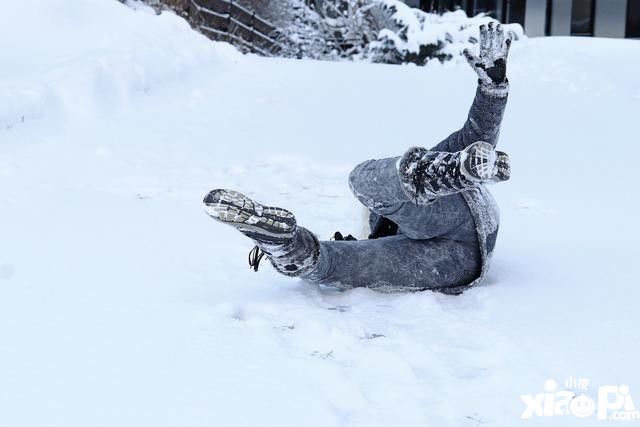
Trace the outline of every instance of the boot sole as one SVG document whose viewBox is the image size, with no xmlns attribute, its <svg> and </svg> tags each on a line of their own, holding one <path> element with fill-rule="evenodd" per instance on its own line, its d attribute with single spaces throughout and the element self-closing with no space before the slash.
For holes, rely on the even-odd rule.
<svg viewBox="0 0 640 427">
<path fill-rule="evenodd" d="M 462 153 L 462 158 L 461 160 L 464 166 L 463 170 L 468 177 L 476 181 L 484 181 L 491 180 L 495 174 L 495 166 L 497 159 L 496 151 L 492 145 L 483 141 L 479 141 L 466 148 Z"/>
<path fill-rule="evenodd" d="M 499 182 L 509 180 L 510 176 L 510 163 L 509 156 L 504 152 L 500 151 L 496 151 L 497 157 L 496 165 L 497 169 L 497 173 L 493 179 L 494 181 Z"/>
<path fill-rule="evenodd" d="M 259 236 L 267 236 L 280 239 L 292 238 L 296 227 L 296 220 L 292 213 L 282 208 L 265 206 L 255 202 L 246 196 L 236 191 L 217 189 L 209 192 L 203 201 L 205 205 L 205 212 L 213 219 L 232 226 L 248 234 Z"/>
</svg>

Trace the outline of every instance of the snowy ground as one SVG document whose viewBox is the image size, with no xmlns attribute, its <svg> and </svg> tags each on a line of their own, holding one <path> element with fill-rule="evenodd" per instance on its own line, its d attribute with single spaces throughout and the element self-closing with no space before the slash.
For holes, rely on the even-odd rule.
<svg viewBox="0 0 640 427">
<path fill-rule="evenodd" d="M 502 227 L 488 284 L 456 297 L 430 293 L 386 295 L 364 290 L 341 292 L 278 276 L 267 264 L 256 274 L 245 265 L 251 243 L 237 233 L 211 221 L 201 210 L 201 199 L 210 188 L 237 188 L 260 200 L 292 209 L 300 222 L 326 239 L 335 231 L 358 232 L 362 225 L 360 208 L 349 192 L 345 177 L 353 165 L 367 158 L 397 155 L 413 144 L 430 146 L 461 125 L 474 92 L 475 77 L 465 64 L 432 65 L 427 68 L 279 60 L 240 56 L 226 45 L 210 43 L 170 14 L 157 17 L 129 9 L 114 1 L 29 0 L 11 5 L 0 17 L 0 418 L 0 427 L 91 426 L 510 426 L 518 424 L 525 405 L 519 395 L 543 393 L 545 380 L 553 377 L 564 390 L 566 378 L 590 378 L 587 394 L 596 399 L 598 386 L 626 384 L 640 409 L 640 325 L 638 274 L 637 173 L 640 127 L 640 45 L 639 41 L 550 38 L 515 43 L 509 70 L 512 92 L 499 147 L 512 154 L 513 180 L 493 188 L 502 209 Z M 585 420 L 574 416 L 532 417 L 527 425 L 626 425 L 639 421 L 597 421 L 595 414 Z"/>
</svg>

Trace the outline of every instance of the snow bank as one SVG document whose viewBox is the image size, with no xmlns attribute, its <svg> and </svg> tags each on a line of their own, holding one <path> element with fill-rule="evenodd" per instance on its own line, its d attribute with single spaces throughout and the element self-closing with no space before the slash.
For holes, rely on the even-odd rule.
<svg viewBox="0 0 640 427">
<path fill-rule="evenodd" d="M 3 36 L 0 40 L 0 66 L 3 71 L 0 83 L 0 130 L 33 119 L 72 114 L 79 114 L 92 117 L 104 110 L 128 103 L 132 94 L 149 91 L 161 84 L 180 79 L 198 67 L 216 62 L 220 67 L 236 57 L 236 52 L 227 45 L 212 43 L 203 36 L 191 30 L 186 21 L 168 12 L 157 16 L 142 9 L 136 11 L 116 1 L 88 0 L 77 2 L 65 0 L 25 0 L 4 4 L 0 20 Z"/>
</svg>

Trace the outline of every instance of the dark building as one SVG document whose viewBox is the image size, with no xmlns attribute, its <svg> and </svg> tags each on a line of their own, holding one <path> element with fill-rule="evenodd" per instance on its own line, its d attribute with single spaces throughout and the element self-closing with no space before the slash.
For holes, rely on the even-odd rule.
<svg viewBox="0 0 640 427">
<path fill-rule="evenodd" d="M 584 36 L 640 38 L 640 0 L 404 0 L 409 5 L 430 12 L 443 12 L 449 10 L 463 9 L 470 16 L 484 11 L 504 23 L 520 22 L 528 36 L 543 36 L 547 35 L 562 36 Z"/>
</svg>

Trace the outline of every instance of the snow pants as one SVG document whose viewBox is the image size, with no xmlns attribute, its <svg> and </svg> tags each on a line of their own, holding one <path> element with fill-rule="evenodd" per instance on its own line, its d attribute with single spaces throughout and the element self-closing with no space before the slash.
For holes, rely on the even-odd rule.
<svg viewBox="0 0 640 427">
<path fill-rule="evenodd" d="M 330 285 L 345 289 L 357 287 L 367 287 L 383 291 L 423 290 L 430 289 L 446 291 L 448 287 L 464 286 L 474 281 L 480 274 L 482 262 L 475 219 L 462 194 L 449 195 L 434 199 L 430 204 L 417 205 L 405 193 L 401 186 L 396 165 L 400 157 L 378 160 L 369 160 L 355 167 L 349 178 L 349 184 L 355 195 L 370 211 L 370 223 L 374 224 L 381 215 L 399 226 L 395 235 L 374 239 L 354 241 L 321 241 L 317 266 L 302 278 L 311 282 Z M 478 88 L 466 122 L 463 127 L 435 146 L 431 150 L 456 152 L 481 139 L 496 146 L 507 97 L 491 96 Z"/>
</svg>

